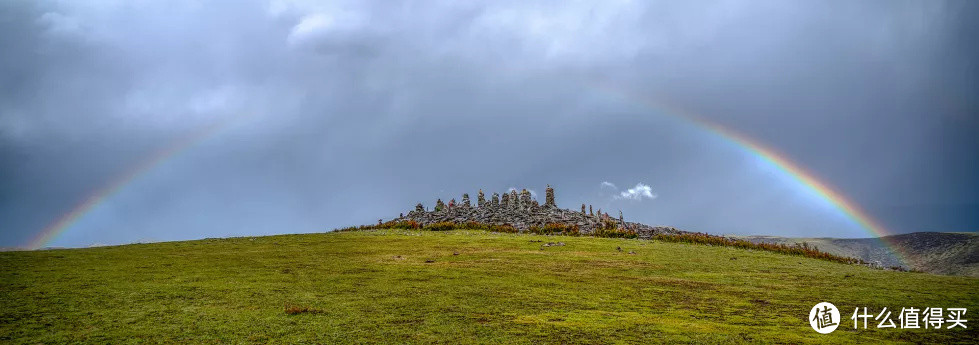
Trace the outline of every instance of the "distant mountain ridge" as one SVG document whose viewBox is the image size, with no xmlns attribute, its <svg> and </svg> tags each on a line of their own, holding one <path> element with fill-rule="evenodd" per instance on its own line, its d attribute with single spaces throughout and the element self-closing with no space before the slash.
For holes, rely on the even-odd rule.
<svg viewBox="0 0 979 345">
<path fill-rule="evenodd" d="M 965 232 L 916 232 L 912 233 L 873 238 L 842 239 L 836 238 L 792 238 L 773 236 L 728 236 L 743 239 L 757 243 L 777 243 L 790 244 L 803 242 L 816 246 L 820 250 L 831 254 L 858 258 L 871 263 L 877 263 L 886 267 L 900 266 L 905 268 L 938 274 L 979 277 L 979 233 Z M 903 263 L 892 247 L 897 249 L 907 262 Z"/>
</svg>

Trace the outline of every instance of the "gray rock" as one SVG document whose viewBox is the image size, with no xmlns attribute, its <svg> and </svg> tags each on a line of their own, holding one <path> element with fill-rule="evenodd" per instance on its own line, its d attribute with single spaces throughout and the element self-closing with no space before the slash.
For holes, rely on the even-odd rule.
<svg viewBox="0 0 979 345">
<path fill-rule="evenodd" d="M 616 222 L 600 211 L 597 216 L 584 213 L 584 204 L 581 212 L 550 206 L 546 200 L 543 206 L 537 204 L 528 191 L 524 190 L 518 195 L 516 190 L 501 194 L 493 193 L 489 202 L 484 202 L 483 207 L 466 207 L 466 195 L 463 195 L 463 203 L 457 206 L 453 199 L 448 207 L 438 198 L 434 211 L 426 211 L 420 203 L 416 205 L 414 210 L 396 219 L 402 221 L 412 220 L 423 226 L 440 222 L 454 222 L 458 223 L 473 222 L 500 225 L 510 225 L 521 231 L 526 231 L 532 226 L 544 226 L 552 223 L 576 225 L 581 233 L 586 234 L 592 233 L 601 226 L 603 221 Z M 626 222 L 620 212 L 619 227 L 636 231 L 641 238 L 648 238 L 656 234 L 673 234 L 683 232 L 676 229 L 667 227 L 654 227 L 638 223 Z"/>
<path fill-rule="evenodd" d="M 548 185 L 545 192 L 545 207 L 556 207 L 556 204 L 554 198 L 554 189 L 549 185 Z"/>
</svg>

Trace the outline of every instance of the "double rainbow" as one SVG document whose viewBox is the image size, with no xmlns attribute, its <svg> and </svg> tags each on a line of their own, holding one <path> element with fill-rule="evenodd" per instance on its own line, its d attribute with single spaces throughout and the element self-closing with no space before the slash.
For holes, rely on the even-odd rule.
<svg viewBox="0 0 979 345">
<path fill-rule="evenodd" d="M 889 232 L 864 210 L 841 194 L 775 150 L 731 129 L 725 127 L 651 97 L 645 97 L 639 94 L 603 81 L 589 83 L 593 88 L 621 96 L 643 107 L 689 122 L 722 139 L 733 144 L 744 152 L 776 168 L 813 193 L 831 204 L 850 220 L 873 236 L 880 237 L 889 236 Z M 34 249 L 43 247 L 96 206 L 117 193 L 140 176 L 226 127 L 231 121 L 227 120 L 216 123 L 187 135 L 142 161 L 85 199 L 40 232 L 29 242 L 28 247 Z M 884 241 L 890 247 L 902 263 L 907 263 L 904 253 L 896 246 Z"/>
</svg>

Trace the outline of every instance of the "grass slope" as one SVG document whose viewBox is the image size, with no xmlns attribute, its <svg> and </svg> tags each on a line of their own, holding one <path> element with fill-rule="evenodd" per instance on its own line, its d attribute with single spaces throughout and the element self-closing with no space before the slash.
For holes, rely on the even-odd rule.
<svg viewBox="0 0 979 345">
<path fill-rule="evenodd" d="M 853 330 L 849 315 L 856 306 L 899 311 L 901 307 L 968 307 L 967 320 L 979 310 L 979 279 L 886 271 L 760 251 L 639 240 L 560 237 L 463 231 L 446 232 L 376 230 L 338 233 L 205 240 L 80 249 L 0 253 L 0 343 L 69 342 L 128 343 L 316 343 L 361 342 L 483 343 L 752 342 L 805 343 L 950 342 L 979 343 L 978 325 L 970 320 L 968 329 L 918 330 L 886 329 Z M 815 333 L 806 321 L 810 308 L 819 301 L 830 301 L 842 309 L 844 322 L 836 332 L 825 336 Z M 311 312 L 289 315 L 286 306 L 305 308 Z M 568 244 L 543 248 L 535 240 Z"/>
<path fill-rule="evenodd" d="M 841 239 L 833 238 L 791 238 L 772 236 L 732 236 L 758 243 L 794 244 L 804 242 L 817 247 L 822 251 L 835 255 L 859 258 L 869 262 L 878 262 L 887 267 L 906 264 L 898 258 L 890 246 L 897 246 L 906 258 L 909 268 L 930 273 L 979 277 L 979 233 L 925 232 L 919 232 L 876 238 Z"/>
</svg>

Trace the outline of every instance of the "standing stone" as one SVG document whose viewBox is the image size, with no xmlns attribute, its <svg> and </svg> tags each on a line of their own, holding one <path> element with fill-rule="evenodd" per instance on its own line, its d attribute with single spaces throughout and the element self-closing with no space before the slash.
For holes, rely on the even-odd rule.
<svg viewBox="0 0 979 345">
<path fill-rule="evenodd" d="M 464 193 L 462 197 L 462 202 L 461 206 L 464 208 L 470 208 L 471 206 L 470 199 L 468 193 Z"/>
<path fill-rule="evenodd" d="M 510 197 L 509 193 L 503 193 L 501 200 L 501 205 L 504 209 L 505 208 L 509 207 Z"/>
<path fill-rule="evenodd" d="M 620 224 L 625 224 L 622 212 L 623 211 L 619 210 L 619 220 Z"/>
<path fill-rule="evenodd" d="M 481 189 L 478 191 L 477 200 L 477 207 L 481 207 L 480 208 L 484 206 L 486 202 L 484 193 Z"/>
<path fill-rule="evenodd" d="M 581 211 L 582 215 L 585 215 L 586 213 L 586 207 L 584 203 L 581 206 Z"/>
<path fill-rule="evenodd" d="M 588 208 L 588 212 L 590 216 L 594 216 L 592 205 L 589 205 Z"/>
<path fill-rule="evenodd" d="M 439 198 L 436 202 L 435 209 L 436 212 L 442 211 L 446 209 L 446 207 L 443 201 Z"/>
<path fill-rule="evenodd" d="M 521 193 L 520 194 L 520 205 L 521 209 L 528 209 L 532 207 L 531 195 L 529 191 L 526 189 L 522 189 Z"/>
<path fill-rule="evenodd" d="M 421 204 L 423 203 L 418 203 L 415 207 L 415 211 L 418 212 L 424 212 L 425 210 L 423 205 Z"/>
<path fill-rule="evenodd" d="M 491 197 L 491 205 L 492 207 L 496 207 L 500 206 L 500 198 L 498 193 L 493 193 Z"/>
<path fill-rule="evenodd" d="M 509 198 L 510 202 L 509 204 L 510 208 L 517 209 L 519 208 L 519 200 L 518 195 L 516 190 L 514 189 L 515 190 L 511 190 L 509 194 L 510 194 Z"/>
<path fill-rule="evenodd" d="M 554 198 L 554 189 L 549 185 L 548 184 L 546 189 L 545 196 L 545 206 L 548 207 L 556 207 L 556 206 Z"/>
</svg>

